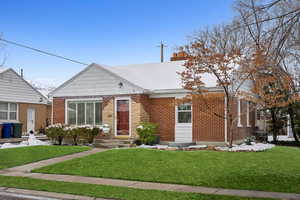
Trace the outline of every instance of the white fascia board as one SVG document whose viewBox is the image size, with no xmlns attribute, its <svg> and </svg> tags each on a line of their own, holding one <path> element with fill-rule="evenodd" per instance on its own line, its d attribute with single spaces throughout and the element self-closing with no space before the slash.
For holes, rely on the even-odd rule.
<svg viewBox="0 0 300 200">
<path fill-rule="evenodd" d="M 191 91 L 184 89 L 166 89 L 162 90 L 153 90 L 150 94 L 150 98 L 165 98 L 169 97 L 182 98 L 191 92 Z M 209 92 L 223 92 L 224 90 L 222 88 L 218 87 L 212 87 L 210 88 L 204 88 Z"/>
</svg>

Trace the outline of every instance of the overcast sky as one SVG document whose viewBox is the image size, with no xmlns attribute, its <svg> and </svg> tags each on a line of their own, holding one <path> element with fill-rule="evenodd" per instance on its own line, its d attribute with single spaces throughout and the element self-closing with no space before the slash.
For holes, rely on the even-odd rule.
<svg viewBox="0 0 300 200">
<path fill-rule="evenodd" d="M 161 40 L 167 44 L 165 60 L 168 60 L 175 48 L 186 43 L 188 36 L 203 27 L 230 21 L 233 15 L 232 0 L 75 0 L 53 0 L 49 1 L 35 0 L 1 0 L 0 29 L 3 38 L 24 44 L 87 63 L 96 63 L 108 65 L 123 65 L 137 63 L 160 62 L 160 51 L 157 46 Z M 30 80 L 57 85 L 65 81 L 85 67 L 81 65 L 62 60 L 32 51 L 0 42 L 1 48 L 0 56 L 6 55 L 5 67 L 11 67 L 19 72 L 20 68 L 24 69 L 25 77 Z"/>
</svg>

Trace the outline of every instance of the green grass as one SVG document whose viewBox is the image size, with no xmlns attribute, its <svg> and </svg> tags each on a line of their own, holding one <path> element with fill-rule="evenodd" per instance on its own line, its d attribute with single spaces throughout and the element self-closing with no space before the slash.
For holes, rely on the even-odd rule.
<svg viewBox="0 0 300 200">
<path fill-rule="evenodd" d="M 55 181 L 43 180 L 24 177 L 16 177 L 0 176 L 0 186 L 11 187 L 16 188 L 29 189 L 52 192 L 73 194 L 78 195 L 88 196 L 101 198 L 110 198 L 128 200 L 167 200 L 165 199 L 172 200 L 260 200 L 258 199 L 264 200 L 261 198 L 246 198 L 229 196 L 215 195 L 197 194 L 193 193 L 173 192 L 153 190 L 148 190 L 128 188 L 102 185 L 98 185 L 78 183 Z"/>
<path fill-rule="evenodd" d="M 77 146 L 31 146 L 29 147 L 23 147 L 4 149 L 0 149 L 0 169 L 2 169 L 17 166 L 26 164 L 34 162 L 51 158 L 65 155 L 84 151 L 91 149 L 89 147 Z"/>
<path fill-rule="evenodd" d="M 300 148 L 282 147 L 276 147 L 272 149 L 264 152 L 232 152 L 198 151 L 189 152 L 179 151 L 167 151 L 140 149 L 115 149 L 60 163 L 44 167 L 40 169 L 34 170 L 34 172 L 77 175 L 99 177 L 145 181 L 171 183 L 213 187 L 256 190 L 300 193 Z"/>
</svg>

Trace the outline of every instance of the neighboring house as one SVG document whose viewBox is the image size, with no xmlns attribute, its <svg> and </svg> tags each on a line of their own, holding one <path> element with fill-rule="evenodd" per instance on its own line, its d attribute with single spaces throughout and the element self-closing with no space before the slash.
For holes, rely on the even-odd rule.
<svg viewBox="0 0 300 200">
<path fill-rule="evenodd" d="M 226 142 L 228 138 L 226 129 L 225 120 L 215 116 L 208 109 L 206 104 L 196 99 L 191 102 L 180 105 L 175 104 L 176 98 L 183 98 L 188 92 L 182 88 L 180 76 L 176 73 L 182 71 L 184 61 L 172 61 L 168 62 L 130 65 L 124 66 L 108 66 L 92 64 L 53 91 L 50 95 L 53 99 L 52 123 L 60 123 L 74 125 L 90 124 L 95 125 L 108 124 L 111 128 L 110 136 L 113 138 L 134 138 L 137 136 L 136 129 L 139 123 L 146 121 L 157 123 L 159 126 L 158 133 L 162 142 L 168 142 L 172 141 L 181 142 Z M 255 126 L 254 113 L 249 111 L 248 103 L 241 100 L 236 108 L 236 112 L 248 114 L 240 115 L 239 123 L 234 130 L 236 134 L 235 140 L 241 140 L 246 136 L 251 134 Z M 208 102 L 209 106 L 221 115 L 224 115 L 225 109 L 225 100 L 223 90 L 216 86 L 216 81 L 213 75 L 206 74 L 203 79 L 208 89 L 212 95 L 219 94 L 219 97 Z"/>
<path fill-rule="evenodd" d="M 18 74 L 14 70 L 10 68 L 6 68 L 0 67 L 0 124 L 7 122 L 19 122 L 23 124 L 22 132 L 25 133 L 31 131 L 31 130 L 36 131 L 46 126 L 46 121 L 48 116 L 47 109 L 49 110 L 49 105 L 47 105 L 48 100 L 39 92 L 34 88 Z"/>
</svg>

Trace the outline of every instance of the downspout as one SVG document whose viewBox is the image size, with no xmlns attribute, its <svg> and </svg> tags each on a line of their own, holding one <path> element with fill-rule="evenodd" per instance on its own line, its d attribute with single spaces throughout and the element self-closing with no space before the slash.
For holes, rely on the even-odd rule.
<svg viewBox="0 0 300 200">
<path fill-rule="evenodd" d="M 228 129 L 227 131 L 227 125 L 228 127 L 227 122 L 227 111 L 226 107 L 227 103 L 227 98 L 225 94 L 224 99 L 224 117 L 225 115 L 224 120 L 224 124 L 225 122 L 224 127 L 224 134 L 225 136 L 224 141 L 227 145 L 228 144 L 227 133 Z"/>
</svg>

